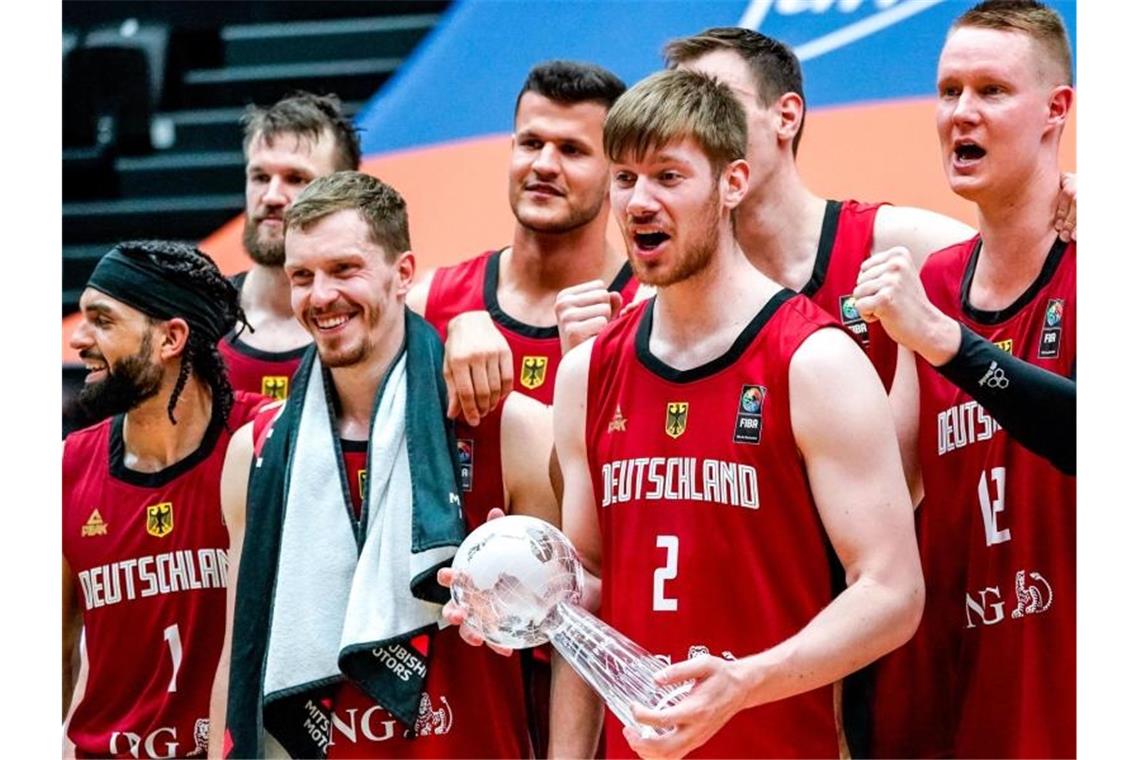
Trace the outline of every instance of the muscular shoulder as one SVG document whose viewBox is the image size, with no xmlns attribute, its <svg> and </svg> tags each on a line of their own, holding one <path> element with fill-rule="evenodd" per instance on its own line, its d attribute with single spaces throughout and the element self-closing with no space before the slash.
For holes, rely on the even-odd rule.
<svg viewBox="0 0 1140 760">
<path fill-rule="evenodd" d="M 975 229 L 958 220 L 929 210 L 913 207 L 882 205 L 875 218 L 873 251 L 881 251 L 898 246 L 907 248 L 919 269 L 930 254 L 971 237 L 975 234 Z"/>
</svg>

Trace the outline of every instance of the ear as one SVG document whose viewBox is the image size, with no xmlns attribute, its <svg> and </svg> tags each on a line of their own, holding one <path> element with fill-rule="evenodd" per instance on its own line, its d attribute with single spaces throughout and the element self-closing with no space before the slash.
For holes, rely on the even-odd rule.
<svg viewBox="0 0 1140 760">
<path fill-rule="evenodd" d="M 400 297 L 405 297 L 410 289 L 415 273 L 416 264 L 414 253 L 409 250 L 398 255 L 396 260 L 393 264 L 396 274 L 396 294 Z"/>
<path fill-rule="evenodd" d="M 162 323 L 160 330 L 160 339 L 158 343 L 160 359 L 165 362 L 179 356 L 184 352 L 189 339 L 190 329 L 186 321 L 181 318 L 173 318 Z"/>
<path fill-rule="evenodd" d="M 750 165 L 743 159 L 739 159 L 727 165 L 722 172 L 721 179 L 721 198 L 724 205 L 729 210 L 734 209 L 740 204 L 747 193 L 749 185 Z"/>
<path fill-rule="evenodd" d="M 1049 112 L 1047 122 L 1051 126 L 1061 127 L 1066 122 L 1073 105 L 1075 94 L 1074 89 L 1066 84 L 1053 88 L 1048 103 Z"/>
<path fill-rule="evenodd" d="M 778 139 L 781 143 L 786 143 L 790 146 L 800 128 L 803 121 L 805 106 L 803 98 L 794 92 L 787 92 L 780 96 L 776 101 L 773 108 L 778 118 L 777 128 L 776 128 Z"/>
</svg>

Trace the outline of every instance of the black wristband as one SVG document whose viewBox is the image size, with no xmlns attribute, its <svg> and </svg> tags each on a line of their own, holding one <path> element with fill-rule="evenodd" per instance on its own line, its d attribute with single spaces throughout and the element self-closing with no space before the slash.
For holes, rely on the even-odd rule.
<svg viewBox="0 0 1140 760">
<path fill-rule="evenodd" d="M 1073 475 L 1076 469 L 1076 381 L 1050 372 L 1011 355 L 961 324 L 962 339 L 958 353 L 946 364 L 934 369 L 981 404 L 1015 440 L 1028 449 L 1044 457 L 1064 473 Z"/>
</svg>

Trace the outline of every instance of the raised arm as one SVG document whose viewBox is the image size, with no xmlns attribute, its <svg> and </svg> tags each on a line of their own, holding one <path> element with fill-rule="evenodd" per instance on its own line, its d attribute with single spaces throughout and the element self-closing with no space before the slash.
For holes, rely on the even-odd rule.
<svg viewBox="0 0 1140 760">
<path fill-rule="evenodd" d="M 226 619 L 223 646 L 214 679 L 210 702 L 208 754 L 210 758 L 222 758 L 228 693 L 233 618 L 241 553 L 244 536 L 248 482 L 253 453 L 253 422 L 239 429 L 231 439 L 223 467 L 221 482 L 221 499 L 223 515 L 229 536 Z"/>
<path fill-rule="evenodd" d="M 560 365 L 555 389 L 553 410 L 555 447 L 564 483 L 561 510 L 563 531 L 574 545 L 587 572 L 601 576 L 601 538 L 595 510 L 595 502 L 586 453 L 585 428 L 589 362 L 593 343 L 592 339 L 567 352 Z M 601 700 L 556 652 L 552 664 L 551 706 L 549 758 L 593 757 L 601 730 L 603 711 Z M 600 594 L 592 594 L 594 603 L 600 602 Z"/>
</svg>

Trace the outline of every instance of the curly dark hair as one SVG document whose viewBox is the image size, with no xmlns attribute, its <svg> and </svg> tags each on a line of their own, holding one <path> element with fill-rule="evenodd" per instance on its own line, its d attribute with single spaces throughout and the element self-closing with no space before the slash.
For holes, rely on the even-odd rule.
<svg viewBox="0 0 1140 760">
<path fill-rule="evenodd" d="M 208 255 L 189 243 L 158 240 L 120 242 L 116 247 L 126 256 L 144 258 L 162 269 L 171 280 L 198 291 L 215 304 L 222 314 L 227 325 L 232 326 L 237 323 L 248 324 L 240 303 L 240 292 Z M 167 408 L 169 418 L 173 424 L 178 424 L 174 412 L 177 401 L 191 373 L 210 387 L 215 411 L 227 427 L 234 400 L 234 393 L 222 358 L 216 346 L 222 335 L 207 334 L 191 327 L 185 350 L 182 355 L 179 374 Z"/>
</svg>

